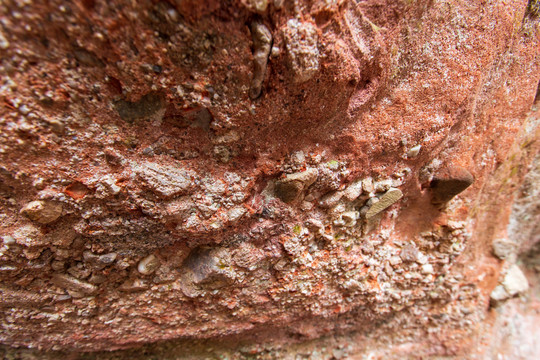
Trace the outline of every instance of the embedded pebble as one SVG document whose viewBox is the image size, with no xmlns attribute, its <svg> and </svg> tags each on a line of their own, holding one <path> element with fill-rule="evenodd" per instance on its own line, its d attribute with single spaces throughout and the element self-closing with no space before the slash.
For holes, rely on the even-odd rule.
<svg viewBox="0 0 540 360">
<path fill-rule="evenodd" d="M 37 200 L 29 203 L 21 209 L 20 213 L 32 220 L 42 224 L 48 224 L 53 222 L 59 218 L 62 214 L 63 206 L 59 203 L 47 200 Z"/>
<path fill-rule="evenodd" d="M 87 262 L 92 265 L 93 268 L 99 270 L 114 263 L 115 259 L 116 261 L 117 254 L 113 252 L 107 254 L 97 255 L 89 251 L 83 251 L 83 259 Z"/>
<path fill-rule="evenodd" d="M 254 64 L 254 71 L 249 95 L 251 99 L 256 99 L 261 95 L 264 78 L 266 71 L 268 59 L 271 50 L 272 42 L 272 35 L 269 29 L 264 24 L 254 21 L 251 25 L 251 30 L 254 48 L 253 60 Z M 264 8 L 266 8 L 265 4 Z"/>
<path fill-rule="evenodd" d="M 459 166 L 449 166 L 438 171 L 434 176 L 430 184 L 432 195 L 432 203 L 436 205 L 442 205 L 448 202 L 455 196 L 462 192 L 474 182 L 474 178 L 470 172 L 464 168 Z"/>
<path fill-rule="evenodd" d="M 193 250 L 184 262 L 182 266 L 185 282 L 201 286 L 205 285 L 214 288 L 222 287 L 228 284 L 230 280 L 226 270 L 227 264 L 230 263 L 230 255 L 225 249 L 219 248 L 199 248 Z"/>
<path fill-rule="evenodd" d="M 340 201 L 343 196 L 343 192 L 341 191 L 334 191 L 322 197 L 320 201 L 319 200 L 319 205 L 324 208 L 329 208 L 334 206 Z"/>
<path fill-rule="evenodd" d="M 140 163 L 136 162 L 132 162 L 131 166 L 133 173 L 146 183 L 152 190 L 164 196 L 169 197 L 187 192 L 192 186 L 192 178 L 194 175 L 191 171 L 177 167 L 150 162 L 146 162 Z"/>
<path fill-rule="evenodd" d="M 291 202 L 297 199 L 303 190 L 307 189 L 308 187 L 316 181 L 318 173 L 317 169 L 310 168 L 302 172 L 290 174 L 283 179 L 277 181 L 274 188 L 275 195 L 284 202 L 287 203 Z"/>
<path fill-rule="evenodd" d="M 512 265 L 507 271 L 503 280 L 501 284 L 497 285 L 490 295 L 492 302 L 496 304 L 509 299 L 519 294 L 526 292 L 529 288 L 528 280 L 527 279 L 521 270 L 517 265 Z"/>
<path fill-rule="evenodd" d="M 154 254 L 148 256 L 141 260 L 138 264 L 137 269 L 140 273 L 144 275 L 148 275 L 154 272 L 158 269 L 160 265 L 160 261 L 159 260 Z"/>
<path fill-rule="evenodd" d="M 362 185 L 363 191 L 369 194 L 369 193 L 373 193 L 374 189 L 373 179 L 369 177 L 362 180 Z"/>
<path fill-rule="evenodd" d="M 366 218 L 370 218 L 376 215 L 384 210 L 389 207 L 400 199 L 403 195 L 400 189 L 394 188 L 389 189 L 384 195 L 380 197 L 378 202 L 371 205 L 365 216 Z"/>
<path fill-rule="evenodd" d="M 410 158 L 415 158 L 419 153 L 421 149 L 421 145 L 417 145 L 413 147 L 407 152 L 407 157 Z"/>
<path fill-rule="evenodd" d="M 289 56 L 289 65 L 294 74 L 294 78 L 296 82 L 304 82 L 312 78 L 319 70 L 319 61 L 318 38 L 317 28 L 313 24 L 306 22 L 301 22 L 295 19 L 291 19 L 287 23 L 284 33 L 287 51 Z"/>
<path fill-rule="evenodd" d="M 357 180 L 350 184 L 343 192 L 343 196 L 346 200 L 351 201 L 353 201 L 359 197 L 362 193 L 362 180 Z"/>
<path fill-rule="evenodd" d="M 501 259 L 505 259 L 509 257 L 515 253 L 516 249 L 516 244 L 511 241 L 507 239 L 497 239 L 492 243 L 493 251 L 494 255 Z"/>
<path fill-rule="evenodd" d="M 3 31 L 0 30 L 0 49 L 6 50 L 5 49 L 9 48 L 10 44 L 6 37 L 5 36 L 3 32 Z"/>
<path fill-rule="evenodd" d="M 123 120 L 130 122 L 147 118 L 149 118 L 165 110 L 166 102 L 165 96 L 157 92 L 151 92 L 141 97 L 139 100 L 133 102 L 122 100 L 114 101 L 113 106 Z"/>
<path fill-rule="evenodd" d="M 262 13 L 266 11 L 268 6 L 268 0 L 245 0 L 244 5 L 249 9 L 256 12 Z"/>
<path fill-rule="evenodd" d="M 318 172 L 316 168 L 309 168 L 304 171 L 287 175 L 282 181 L 284 182 L 297 181 L 302 182 L 307 188 L 311 185 L 317 180 Z"/>
<path fill-rule="evenodd" d="M 405 262 L 415 262 L 418 258 L 418 250 L 414 245 L 406 244 L 402 249 L 400 255 L 401 259 Z"/>
<path fill-rule="evenodd" d="M 12 237 L 17 244 L 28 247 L 48 245 L 41 233 L 40 229 L 35 226 L 31 224 L 27 224 L 17 229 L 13 232 Z"/>
<path fill-rule="evenodd" d="M 422 264 L 421 270 L 422 274 L 432 274 L 434 271 L 433 266 L 430 264 L 424 264 L 423 266 Z"/>
<path fill-rule="evenodd" d="M 89 283 L 80 280 L 72 276 L 65 274 L 54 274 L 51 280 L 54 284 L 60 287 L 72 290 L 83 293 L 88 295 L 95 293 L 98 289 L 97 287 Z"/>
<path fill-rule="evenodd" d="M 392 187 L 393 183 L 394 182 L 390 179 L 385 179 L 387 180 L 383 180 L 375 182 L 374 187 L 375 192 L 383 192 L 387 191 Z"/>
<path fill-rule="evenodd" d="M 512 296 L 516 295 L 519 293 L 523 293 L 527 291 L 529 287 L 528 281 L 527 279 L 521 270 L 517 265 L 512 265 L 509 269 L 506 274 L 502 283 L 506 291 Z"/>
<path fill-rule="evenodd" d="M 150 285 L 148 281 L 144 279 L 140 279 L 136 278 L 137 279 L 129 279 L 120 285 L 119 289 L 120 291 L 129 292 L 142 291 L 147 289 L 151 286 Z"/>
</svg>

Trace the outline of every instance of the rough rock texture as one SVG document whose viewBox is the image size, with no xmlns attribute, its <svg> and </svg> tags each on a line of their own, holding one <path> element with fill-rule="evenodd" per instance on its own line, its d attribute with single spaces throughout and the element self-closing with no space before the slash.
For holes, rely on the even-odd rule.
<svg viewBox="0 0 540 360">
<path fill-rule="evenodd" d="M 538 0 L 290 0 L 47 1 L 7 0 L 0 4 L 0 275 L 0 353 L 5 357 L 50 358 L 239 358 L 380 359 L 529 357 L 537 351 L 539 243 L 539 114 L 540 44 L 540 21 Z M 490 301 L 497 286 L 508 294 Z"/>
</svg>

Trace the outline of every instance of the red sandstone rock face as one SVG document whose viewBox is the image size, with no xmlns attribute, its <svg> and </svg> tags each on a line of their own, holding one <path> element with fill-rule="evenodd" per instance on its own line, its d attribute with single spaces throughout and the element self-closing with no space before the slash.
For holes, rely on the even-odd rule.
<svg viewBox="0 0 540 360">
<path fill-rule="evenodd" d="M 535 115 L 526 120 L 538 90 L 540 39 L 537 1 L 289 1 L 120 1 L 3 2 L 0 34 L 1 70 L 0 197 L 2 248 L 0 255 L 2 341 L 5 345 L 71 351 L 115 350 L 170 339 L 228 339 L 292 346 L 318 338 L 339 356 L 458 356 L 487 350 L 475 339 L 493 324 L 489 296 L 515 259 L 502 263 L 492 255 L 492 241 L 505 237 L 512 199 L 526 171 L 515 166 L 528 164 L 538 150 Z M 267 348 L 250 348 L 237 356 L 273 356 Z M 337 334 L 350 334 L 335 341 L 323 340 Z"/>
</svg>

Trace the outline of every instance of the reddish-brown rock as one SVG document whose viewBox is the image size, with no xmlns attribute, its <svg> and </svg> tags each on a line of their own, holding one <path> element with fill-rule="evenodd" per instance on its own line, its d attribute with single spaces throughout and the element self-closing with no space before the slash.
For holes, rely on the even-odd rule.
<svg viewBox="0 0 540 360">
<path fill-rule="evenodd" d="M 510 353 L 518 340 L 504 348 L 498 343 L 501 317 L 518 314 L 534 324 L 537 246 L 534 188 L 538 186 L 534 165 L 523 188 L 519 189 L 538 150 L 538 87 L 540 76 L 540 21 L 537 1 L 429 0 L 300 1 L 233 0 L 179 1 L 6 1 L 0 3 L 0 235 L 3 241 L 0 253 L 0 354 L 51 359 L 83 351 L 123 351 L 90 355 L 100 358 L 180 357 L 283 358 L 294 355 L 318 358 L 470 358 Z M 489 295 L 506 280 L 508 288 L 522 289 L 493 310 Z M 525 303 L 523 278 L 506 276 L 516 263 L 528 280 L 531 295 Z M 513 242 L 504 261 L 493 255 L 493 244 Z"/>
</svg>

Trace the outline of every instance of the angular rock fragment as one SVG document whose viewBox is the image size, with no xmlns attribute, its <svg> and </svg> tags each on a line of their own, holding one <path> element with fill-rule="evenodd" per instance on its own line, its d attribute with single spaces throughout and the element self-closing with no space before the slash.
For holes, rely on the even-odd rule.
<svg viewBox="0 0 540 360">
<path fill-rule="evenodd" d="M 529 284 L 527 279 L 521 270 L 517 265 L 512 265 L 508 270 L 503 280 L 492 292 L 490 296 L 491 301 L 496 304 L 509 299 L 519 294 L 526 292 L 529 288 Z"/>
<path fill-rule="evenodd" d="M 272 35 L 269 30 L 264 24 L 254 21 L 251 25 L 251 30 L 254 48 L 254 71 L 249 95 L 251 99 L 255 99 L 259 97 L 262 90 L 262 85 L 266 71 L 267 64 L 272 45 Z"/>
<path fill-rule="evenodd" d="M 401 251 L 400 256 L 401 260 L 405 262 L 415 262 L 418 258 L 418 249 L 413 245 L 408 244 L 403 247 Z"/>
<path fill-rule="evenodd" d="M 155 192 L 166 197 L 169 197 L 187 192 L 193 186 L 192 179 L 194 176 L 193 172 L 183 169 L 151 162 L 137 163 L 133 162 L 131 166 L 134 173 L 150 187 Z"/>
<path fill-rule="evenodd" d="M 276 182 L 274 190 L 276 196 L 284 202 L 289 203 L 299 198 L 299 195 L 306 189 L 316 181 L 318 173 L 317 169 L 311 168 L 305 171 L 288 175 L 283 179 Z"/>
<path fill-rule="evenodd" d="M 54 274 L 51 280 L 54 284 L 60 287 L 79 292 L 89 295 L 95 293 L 98 289 L 97 287 L 89 283 L 80 280 L 72 276 L 65 274 Z"/>
<path fill-rule="evenodd" d="M 352 201 L 358 198 L 362 193 L 362 180 L 357 180 L 349 185 L 343 192 L 343 196 L 346 200 L 351 201 Z"/>
<path fill-rule="evenodd" d="M 343 191 L 335 191 L 330 193 L 323 196 L 319 202 L 319 205 L 324 208 L 329 208 L 335 205 L 340 201 L 344 194 Z"/>
<path fill-rule="evenodd" d="M 318 38 L 317 29 L 313 24 L 306 22 L 301 22 L 295 19 L 292 19 L 287 22 L 287 26 L 284 32 L 286 42 L 286 46 L 289 57 L 289 65 L 294 74 L 295 81 L 299 83 L 304 82 L 312 78 L 319 70 L 319 61 Z"/>
<path fill-rule="evenodd" d="M 400 189 L 395 188 L 391 188 L 383 195 L 379 199 L 379 201 L 370 206 L 365 216 L 369 219 L 370 218 L 376 215 L 384 210 L 389 207 L 400 199 L 403 195 Z"/>
<path fill-rule="evenodd" d="M 452 199 L 453 197 L 462 192 L 474 182 L 474 178 L 470 172 L 461 166 L 449 166 L 442 169 L 435 174 L 430 184 L 432 199 L 432 203 L 435 205 L 443 205 Z"/>
<path fill-rule="evenodd" d="M 90 251 L 83 251 L 83 259 L 92 266 L 93 269 L 99 270 L 114 263 L 116 259 L 117 255 L 115 252 L 99 255 L 95 254 Z"/>
<path fill-rule="evenodd" d="M 515 253 L 516 249 L 516 244 L 511 241 L 507 239 L 497 239 L 492 243 L 493 248 L 493 252 L 497 257 L 501 259 L 505 259 L 509 257 Z"/>
<path fill-rule="evenodd" d="M 15 230 L 12 235 L 14 242 L 20 245 L 29 247 L 49 245 L 44 236 L 42 236 L 41 231 L 35 226 L 31 224 L 27 224 Z"/>
<path fill-rule="evenodd" d="M 20 212 L 27 217 L 32 220 L 42 224 L 48 224 L 53 222 L 59 218 L 62 214 L 62 210 L 63 208 L 62 204 L 56 202 L 45 200 L 38 200 L 36 201 L 32 201 L 22 208 Z"/>
<path fill-rule="evenodd" d="M 506 291 L 512 296 L 516 295 L 520 293 L 523 293 L 528 290 L 529 286 L 527 279 L 521 270 L 517 265 L 512 265 L 509 269 L 506 274 L 502 283 Z"/>
</svg>

